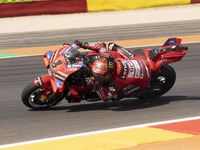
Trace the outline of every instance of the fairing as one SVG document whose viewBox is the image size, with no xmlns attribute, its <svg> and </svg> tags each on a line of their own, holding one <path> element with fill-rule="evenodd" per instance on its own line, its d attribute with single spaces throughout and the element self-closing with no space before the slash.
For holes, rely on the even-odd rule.
<svg viewBox="0 0 200 150">
<path fill-rule="evenodd" d="M 170 38 L 165 42 L 161 48 L 162 49 L 172 48 L 172 47 L 176 46 L 179 48 L 174 50 L 161 52 L 159 54 L 155 55 L 154 59 L 151 58 L 149 53 L 152 49 L 141 50 L 144 55 L 132 53 L 124 50 L 127 55 L 122 57 L 121 53 L 114 51 L 110 51 L 109 54 L 115 59 L 115 63 L 116 69 L 112 76 L 111 81 L 109 88 L 110 92 L 115 93 L 113 94 L 118 94 L 121 88 L 125 96 L 127 96 L 133 93 L 139 89 L 142 90 L 148 87 L 151 80 L 151 75 L 158 73 L 159 70 L 163 63 L 169 63 L 177 61 L 183 58 L 187 51 L 186 47 L 181 46 L 181 39 L 175 38 Z M 65 88 L 65 82 L 68 81 L 67 78 L 70 80 L 71 74 L 81 69 L 84 65 L 83 60 L 75 63 L 70 63 L 65 58 L 68 53 L 76 45 L 72 45 L 64 47 L 55 51 L 49 51 L 43 56 L 43 60 L 48 71 L 49 75 L 44 76 L 36 78 L 34 82 L 36 86 L 46 87 L 51 86 L 54 93 L 64 92 L 63 91 Z M 74 86 L 72 87 L 68 87 L 68 89 L 72 94 L 74 96 L 71 102 L 78 102 L 81 100 L 80 93 L 87 93 L 91 92 L 92 87 L 84 87 Z M 99 53 L 91 52 L 84 56 L 87 67 L 90 69 L 94 61 L 100 57 Z"/>
<path fill-rule="evenodd" d="M 53 51 L 49 51 L 43 56 L 43 60 L 45 65 L 48 70 L 49 75 L 50 79 L 49 80 L 52 86 L 53 92 L 56 93 L 61 92 L 64 90 L 65 86 L 65 81 L 69 75 L 77 71 L 84 66 L 83 61 L 81 61 L 69 64 L 69 62 L 67 62 L 65 57 L 66 55 L 73 47 L 78 47 L 74 44 L 70 46 L 66 46 L 62 48 L 52 52 Z"/>
<path fill-rule="evenodd" d="M 188 48 L 181 45 L 181 43 L 182 39 L 174 38 L 169 38 L 163 45 L 161 48 L 162 49 L 166 49 L 176 47 L 174 50 L 163 52 L 160 53 L 155 56 L 154 60 L 151 59 L 149 53 L 152 49 L 149 49 L 143 50 L 150 65 L 151 70 L 152 74 L 156 74 L 159 70 L 163 63 L 167 63 L 166 64 L 178 61 L 182 59 L 185 55 L 187 52 Z"/>
</svg>

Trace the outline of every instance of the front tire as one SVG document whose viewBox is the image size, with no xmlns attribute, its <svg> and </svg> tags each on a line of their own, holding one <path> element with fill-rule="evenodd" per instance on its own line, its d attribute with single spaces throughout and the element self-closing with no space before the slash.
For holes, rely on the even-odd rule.
<svg viewBox="0 0 200 150">
<path fill-rule="evenodd" d="M 41 95 L 45 90 L 45 88 L 39 87 L 37 86 L 32 82 L 25 87 L 22 93 L 21 97 L 23 104 L 30 108 L 35 109 L 43 109 L 48 108 L 55 105 L 61 101 L 64 97 L 64 94 L 62 93 L 52 93 L 52 95 L 48 97 L 44 100 L 42 100 Z"/>
</svg>

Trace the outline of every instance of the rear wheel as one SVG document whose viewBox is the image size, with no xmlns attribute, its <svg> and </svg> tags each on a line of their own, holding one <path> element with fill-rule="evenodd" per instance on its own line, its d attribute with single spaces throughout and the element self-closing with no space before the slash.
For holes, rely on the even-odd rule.
<svg viewBox="0 0 200 150">
<path fill-rule="evenodd" d="M 45 89 L 45 88 L 38 87 L 32 82 L 28 84 L 24 89 L 21 96 L 22 100 L 23 103 L 28 107 L 34 109 L 41 109 L 48 108 L 55 105 L 61 101 L 64 97 L 64 94 L 62 93 L 53 93 L 51 87 Z M 48 94 L 44 95 L 42 94 L 46 91 Z"/>
<path fill-rule="evenodd" d="M 162 66 L 157 74 L 152 76 L 151 82 L 150 85 L 150 91 L 147 93 L 143 95 L 140 95 L 136 98 L 143 99 L 150 99 L 158 97 L 168 92 L 173 86 L 176 80 L 176 74 L 173 68 L 170 66 L 166 64 L 162 65 Z"/>
</svg>

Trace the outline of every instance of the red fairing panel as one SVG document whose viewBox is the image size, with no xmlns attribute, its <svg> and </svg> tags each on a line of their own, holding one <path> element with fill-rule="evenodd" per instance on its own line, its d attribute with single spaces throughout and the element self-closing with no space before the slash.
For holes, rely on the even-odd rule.
<svg viewBox="0 0 200 150">
<path fill-rule="evenodd" d="M 146 59 L 142 56 L 137 56 L 137 59 L 125 59 L 121 58 L 117 59 L 116 67 L 116 71 L 113 79 L 112 80 L 116 81 L 117 84 L 115 85 L 118 87 L 124 87 L 130 84 L 134 85 L 139 87 L 139 89 L 143 89 L 147 88 L 150 82 L 151 76 L 151 70 L 149 64 Z M 140 57 L 142 58 L 139 58 Z"/>
<path fill-rule="evenodd" d="M 52 78 L 48 75 L 46 75 L 39 77 L 35 78 L 33 82 L 36 86 L 41 87 L 45 87 L 43 88 L 48 87 L 51 85 L 50 82 L 50 78 Z"/>
</svg>

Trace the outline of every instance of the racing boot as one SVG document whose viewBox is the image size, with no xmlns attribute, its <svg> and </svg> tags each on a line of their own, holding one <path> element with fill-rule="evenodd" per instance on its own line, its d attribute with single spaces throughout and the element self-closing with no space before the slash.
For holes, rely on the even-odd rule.
<svg viewBox="0 0 200 150">
<path fill-rule="evenodd" d="M 86 86 L 91 87 L 92 87 L 93 91 L 96 91 L 98 88 L 98 83 L 96 82 L 95 81 L 94 77 L 89 77 L 85 79 L 86 85 Z"/>
<path fill-rule="evenodd" d="M 99 85 L 97 90 L 96 91 L 96 92 L 101 99 L 106 102 L 107 101 L 111 100 L 108 96 L 108 90 L 107 92 L 105 88 L 104 88 L 100 85 Z"/>
<path fill-rule="evenodd" d="M 110 93 L 107 89 L 107 88 L 102 87 L 97 81 L 96 83 L 94 77 L 89 77 L 91 78 L 86 78 L 85 80 L 86 84 L 88 87 L 92 87 L 92 91 L 96 92 L 101 99 L 106 102 L 106 101 L 110 101 L 112 97 Z"/>
<path fill-rule="evenodd" d="M 105 102 L 110 101 L 115 102 L 119 102 L 119 97 L 118 99 L 117 94 L 114 94 L 109 91 L 108 88 L 104 88 L 101 86 L 100 86 L 97 91 L 96 91 L 99 97 Z"/>
<path fill-rule="evenodd" d="M 114 43 L 109 43 L 108 46 L 108 50 L 115 51 L 117 51 L 118 47 L 119 48 L 121 47 Z"/>
</svg>

